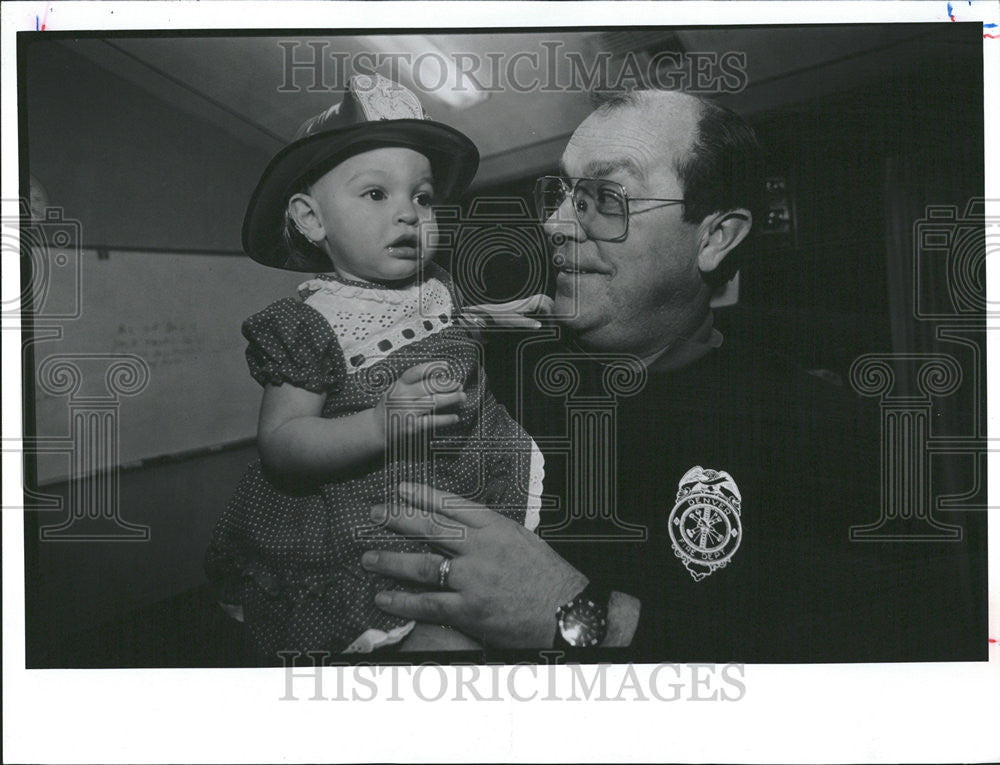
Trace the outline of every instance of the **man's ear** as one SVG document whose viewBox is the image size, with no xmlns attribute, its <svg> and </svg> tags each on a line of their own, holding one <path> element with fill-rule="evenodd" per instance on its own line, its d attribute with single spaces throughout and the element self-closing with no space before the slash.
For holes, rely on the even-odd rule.
<svg viewBox="0 0 1000 765">
<path fill-rule="evenodd" d="M 287 209 L 290 218 L 300 233 L 316 245 L 320 244 L 325 238 L 325 231 L 318 206 L 314 198 L 307 194 L 301 193 L 295 193 L 289 200 Z"/>
<path fill-rule="evenodd" d="M 699 269 L 705 273 L 711 273 L 722 263 L 724 259 L 750 232 L 753 221 L 751 212 L 743 207 L 721 213 L 716 213 L 705 218 L 701 225 L 699 233 L 699 250 L 697 260 Z"/>
</svg>

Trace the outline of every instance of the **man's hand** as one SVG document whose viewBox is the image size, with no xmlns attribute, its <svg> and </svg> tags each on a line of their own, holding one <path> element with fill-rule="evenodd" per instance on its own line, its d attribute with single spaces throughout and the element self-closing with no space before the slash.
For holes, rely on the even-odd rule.
<svg viewBox="0 0 1000 765">
<path fill-rule="evenodd" d="M 466 402 L 466 395 L 461 389 L 458 381 L 441 379 L 442 370 L 447 369 L 443 361 L 431 361 L 408 368 L 399 377 L 374 409 L 377 433 L 384 434 L 390 411 L 401 424 L 404 432 L 413 433 L 421 430 L 453 425 L 459 421 L 459 415 L 453 412 Z"/>
<path fill-rule="evenodd" d="M 372 519 L 405 536 L 427 542 L 441 553 L 365 552 L 361 562 L 366 569 L 400 579 L 437 587 L 442 558 L 452 558 L 445 591 L 421 593 L 383 592 L 376 595 L 376 604 L 389 613 L 426 622 L 451 625 L 486 644 L 498 647 L 544 648 L 552 645 L 556 627 L 555 614 L 558 606 L 570 600 L 585 587 L 588 579 L 555 553 L 548 545 L 519 524 L 483 506 L 422 484 L 402 484 L 398 491 L 406 506 L 393 508 L 378 506 L 372 509 Z"/>
<path fill-rule="evenodd" d="M 464 307 L 457 318 L 469 329 L 473 331 L 496 327 L 538 329 L 541 325 L 539 321 L 526 315 L 532 313 L 548 315 L 552 312 L 553 299 L 543 294 L 537 294 L 524 299 L 494 304 L 479 304 Z"/>
</svg>

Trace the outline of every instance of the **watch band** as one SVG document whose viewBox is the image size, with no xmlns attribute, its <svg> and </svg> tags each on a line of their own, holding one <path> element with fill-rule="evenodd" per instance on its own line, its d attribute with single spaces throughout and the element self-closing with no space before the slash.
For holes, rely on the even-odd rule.
<svg viewBox="0 0 1000 765">
<path fill-rule="evenodd" d="M 584 589 L 572 599 L 558 608 L 556 612 L 556 626 L 553 644 L 555 648 L 565 649 L 569 648 L 598 647 L 606 637 L 608 629 L 608 612 L 611 589 L 600 582 L 590 581 Z"/>
</svg>

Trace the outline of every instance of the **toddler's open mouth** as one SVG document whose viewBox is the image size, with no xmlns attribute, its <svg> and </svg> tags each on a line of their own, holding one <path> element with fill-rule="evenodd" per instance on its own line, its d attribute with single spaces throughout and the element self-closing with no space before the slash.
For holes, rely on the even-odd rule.
<svg viewBox="0 0 1000 765">
<path fill-rule="evenodd" d="M 391 242 L 388 246 L 393 248 L 402 247 L 418 248 L 419 242 L 417 236 L 413 234 L 404 235 Z"/>
<path fill-rule="evenodd" d="M 401 236 L 389 244 L 387 248 L 391 251 L 394 256 L 405 259 L 415 259 L 419 257 L 419 241 L 416 235 L 411 234 Z"/>
</svg>

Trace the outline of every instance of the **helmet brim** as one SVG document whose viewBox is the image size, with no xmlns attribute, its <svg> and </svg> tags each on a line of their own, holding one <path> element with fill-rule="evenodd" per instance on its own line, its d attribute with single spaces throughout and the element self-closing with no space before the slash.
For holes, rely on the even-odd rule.
<svg viewBox="0 0 1000 765">
<path fill-rule="evenodd" d="M 256 261 L 267 266 L 297 270 L 316 270 L 290 266 L 283 237 L 284 217 L 288 199 L 305 176 L 320 167 L 334 164 L 362 151 L 386 147 L 410 148 L 426 156 L 432 165 L 436 195 L 439 199 L 453 200 L 463 193 L 471 183 L 478 169 L 479 154 L 475 144 L 462 133 L 449 126 L 430 120 L 403 119 L 362 123 L 305 137 L 288 145 L 275 156 L 264 171 L 250 199 L 243 223 L 242 242 L 245 252 Z"/>
</svg>

